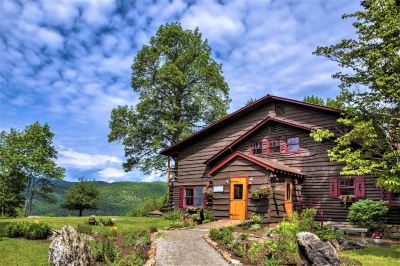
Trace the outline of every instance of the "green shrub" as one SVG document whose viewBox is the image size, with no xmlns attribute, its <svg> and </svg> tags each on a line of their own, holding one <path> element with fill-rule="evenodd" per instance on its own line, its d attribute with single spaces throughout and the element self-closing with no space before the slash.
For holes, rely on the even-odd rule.
<svg viewBox="0 0 400 266">
<path fill-rule="evenodd" d="M 149 229 L 150 233 L 154 233 L 158 231 L 158 228 L 155 226 L 153 225 L 149 227 Z"/>
<path fill-rule="evenodd" d="M 247 248 L 246 244 L 242 243 L 234 242 L 231 249 L 234 253 L 236 256 L 241 257 L 245 257 L 247 253 Z"/>
<path fill-rule="evenodd" d="M 301 214 L 299 225 L 301 231 L 306 231 L 313 232 L 315 227 L 316 227 L 315 222 L 315 218 L 317 211 L 315 208 L 307 208 L 309 209 L 304 209 Z"/>
<path fill-rule="evenodd" d="M 263 266 L 277 266 L 281 265 L 279 261 L 280 260 L 278 260 L 274 258 L 266 258 L 263 263 Z"/>
<path fill-rule="evenodd" d="M 163 218 L 169 220 L 181 220 L 183 217 L 183 212 L 179 210 L 175 210 L 173 211 L 167 212 L 163 214 Z"/>
<path fill-rule="evenodd" d="M 100 218 L 98 223 L 100 224 L 98 225 L 109 226 L 114 226 L 115 224 L 114 219 L 110 217 L 111 218 L 104 219 Z"/>
<path fill-rule="evenodd" d="M 265 247 L 264 246 L 263 243 L 256 242 L 252 242 L 248 250 L 247 251 L 246 257 L 252 264 L 256 263 L 260 255 L 261 250 Z"/>
<path fill-rule="evenodd" d="M 261 228 L 260 224 L 253 224 L 252 226 L 251 224 L 250 230 L 253 231 L 257 231 Z"/>
<path fill-rule="evenodd" d="M 215 219 L 215 217 L 213 211 L 210 209 L 205 209 L 203 210 L 204 212 L 204 219 L 203 223 L 207 223 L 205 222 L 206 220 L 210 221 L 214 221 Z"/>
<path fill-rule="evenodd" d="M 222 235 L 221 235 L 219 230 L 218 229 L 212 228 L 211 230 L 210 228 L 209 235 L 212 240 L 218 240 L 222 238 Z"/>
<path fill-rule="evenodd" d="M 185 223 L 182 221 L 172 221 L 169 226 L 169 228 L 174 229 L 178 228 L 182 228 L 185 227 Z"/>
<path fill-rule="evenodd" d="M 8 224 L 5 229 L 6 235 L 9 237 L 23 237 L 32 240 L 41 239 L 45 239 L 49 236 L 51 235 L 51 227 L 47 224 L 43 222 L 35 221 L 36 222 L 31 222 L 25 221 L 27 222 L 17 222 Z"/>
<path fill-rule="evenodd" d="M 242 233 L 239 235 L 241 240 L 247 240 L 249 235 L 245 233 Z"/>
<path fill-rule="evenodd" d="M 145 264 L 145 260 L 138 254 L 134 253 L 125 257 L 120 261 L 118 265 L 121 266 L 141 266 Z"/>
<path fill-rule="evenodd" d="M 334 230 L 336 229 L 330 227 L 326 227 L 315 232 L 315 233 L 321 240 L 326 241 L 335 239 L 337 240 L 343 238 L 344 235 L 342 231 L 338 230 Z"/>
<path fill-rule="evenodd" d="M 96 242 L 93 249 L 94 256 L 97 262 L 104 262 L 107 264 L 113 263 L 118 261 L 120 257 L 120 252 L 118 248 L 114 242 L 114 239 L 110 237 L 104 236 L 101 240 L 97 241 Z"/>
<path fill-rule="evenodd" d="M 78 224 L 76 229 L 78 233 L 89 234 L 93 233 L 92 232 L 92 227 L 90 225 L 84 224 Z"/>
<path fill-rule="evenodd" d="M 262 223 L 263 219 L 263 217 L 261 215 L 253 214 L 250 217 L 250 222 L 253 224 L 258 224 Z"/>
<path fill-rule="evenodd" d="M 400 233 L 391 233 L 387 235 L 388 238 L 394 240 L 400 240 Z"/>
<path fill-rule="evenodd" d="M 348 219 L 352 224 L 369 228 L 371 228 L 382 221 L 380 220 L 386 215 L 388 211 L 388 207 L 384 201 L 375 201 L 368 199 L 360 200 L 352 204 L 349 209 L 348 215 Z"/>
<path fill-rule="evenodd" d="M 232 244 L 234 240 L 233 234 L 232 233 L 228 234 L 230 233 L 226 233 L 222 235 L 222 241 L 224 244 L 225 245 Z"/>
</svg>

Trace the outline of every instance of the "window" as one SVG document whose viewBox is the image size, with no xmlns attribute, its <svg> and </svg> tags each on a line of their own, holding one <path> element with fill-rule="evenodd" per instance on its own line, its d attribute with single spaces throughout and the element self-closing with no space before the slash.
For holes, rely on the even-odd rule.
<svg viewBox="0 0 400 266">
<path fill-rule="evenodd" d="M 272 153 L 276 152 L 280 152 L 280 141 L 278 140 L 269 140 L 268 142 L 269 152 Z"/>
<path fill-rule="evenodd" d="M 343 180 L 339 180 L 339 195 L 354 195 L 354 180 L 352 179 L 341 179 Z"/>
<path fill-rule="evenodd" d="M 287 182 L 286 183 L 286 199 L 284 200 L 289 201 L 291 201 L 291 196 L 292 198 L 291 191 L 291 183 Z"/>
<path fill-rule="evenodd" d="M 298 151 L 300 150 L 299 137 L 291 137 L 293 138 L 288 138 L 287 141 L 287 151 L 289 152 Z"/>
<path fill-rule="evenodd" d="M 261 142 L 256 142 L 251 144 L 251 154 L 254 155 L 262 155 L 262 142 L 260 141 Z"/>
<path fill-rule="evenodd" d="M 188 207 L 202 207 L 203 205 L 203 187 L 199 186 L 198 187 L 190 188 L 185 188 L 185 206 Z"/>
<path fill-rule="evenodd" d="M 234 199 L 243 199 L 243 184 L 234 184 Z"/>
</svg>

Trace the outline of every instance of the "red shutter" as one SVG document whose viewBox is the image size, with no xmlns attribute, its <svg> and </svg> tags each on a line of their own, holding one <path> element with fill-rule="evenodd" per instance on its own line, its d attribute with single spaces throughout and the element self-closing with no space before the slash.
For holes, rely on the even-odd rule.
<svg viewBox="0 0 400 266">
<path fill-rule="evenodd" d="M 333 198 L 337 198 L 339 196 L 338 189 L 338 179 L 334 178 L 330 178 L 330 197 Z"/>
<path fill-rule="evenodd" d="M 207 208 L 207 196 L 204 192 L 203 197 L 203 207 L 206 208 Z M 206 188 L 205 186 L 204 188 Z"/>
<path fill-rule="evenodd" d="M 356 177 L 354 181 L 354 194 L 355 198 L 364 198 L 365 196 L 365 186 L 364 177 Z"/>
<path fill-rule="evenodd" d="M 253 144 L 250 144 L 250 155 L 253 155 Z"/>
<path fill-rule="evenodd" d="M 179 208 L 184 208 L 184 186 L 179 186 Z"/>
<path fill-rule="evenodd" d="M 280 145 L 281 153 L 286 153 L 287 151 L 287 140 L 285 139 L 280 139 Z"/>
</svg>

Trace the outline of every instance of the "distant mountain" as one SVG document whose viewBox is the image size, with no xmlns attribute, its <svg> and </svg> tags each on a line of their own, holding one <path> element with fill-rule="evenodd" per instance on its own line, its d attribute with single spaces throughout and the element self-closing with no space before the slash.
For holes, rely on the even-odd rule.
<svg viewBox="0 0 400 266">
<path fill-rule="evenodd" d="M 157 198 L 166 194 L 166 183 L 162 182 L 121 182 L 109 183 L 98 181 L 94 181 L 98 186 L 101 192 L 97 210 L 88 210 L 84 211 L 84 215 L 89 215 L 93 214 L 100 215 L 124 215 L 140 202 L 150 198 Z M 49 215 L 66 216 L 70 215 L 74 216 L 79 213 L 76 211 L 69 211 L 60 207 L 64 200 L 63 197 L 66 190 L 74 184 L 74 182 L 62 181 L 55 181 L 56 188 L 54 194 L 56 201 L 55 203 L 49 203 L 41 199 L 34 199 L 33 206 L 32 215 Z"/>
</svg>

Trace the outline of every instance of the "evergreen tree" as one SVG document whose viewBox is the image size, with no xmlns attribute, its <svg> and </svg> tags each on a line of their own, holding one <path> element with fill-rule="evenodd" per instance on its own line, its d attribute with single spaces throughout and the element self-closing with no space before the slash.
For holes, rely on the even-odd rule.
<svg viewBox="0 0 400 266">
<path fill-rule="evenodd" d="M 88 181 L 81 177 L 78 182 L 69 188 L 66 192 L 64 196 L 64 202 L 62 206 L 67 209 L 72 210 L 79 210 L 79 216 L 82 216 L 83 210 L 90 209 L 96 209 L 98 200 L 100 193 L 100 191 L 96 184 L 92 181 Z"/>
</svg>

